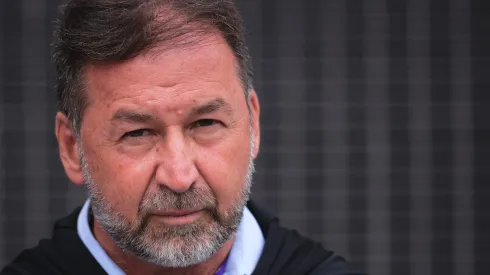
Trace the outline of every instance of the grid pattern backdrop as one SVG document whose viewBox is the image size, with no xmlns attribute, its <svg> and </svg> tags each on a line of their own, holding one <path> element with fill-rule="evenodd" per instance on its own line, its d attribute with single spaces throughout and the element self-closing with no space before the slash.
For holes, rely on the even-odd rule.
<svg viewBox="0 0 490 275">
<path fill-rule="evenodd" d="M 490 207 L 490 145 L 490 10 L 485 0 L 328 0 L 320 1 L 280 0 L 243 0 L 238 3 L 245 19 L 256 75 L 255 86 L 262 104 L 262 141 L 252 197 L 280 216 L 284 224 L 322 242 L 327 247 L 344 255 L 372 274 L 457 275 L 487 274 L 490 269 L 490 227 L 488 211 Z M 53 127 L 56 110 L 53 67 L 50 63 L 49 46 L 53 23 L 61 0 L 2 1 L 0 5 L 0 268 L 12 259 L 22 248 L 35 245 L 40 237 L 50 236 L 53 221 L 69 212 L 83 201 L 85 193 L 68 182 L 59 161 Z"/>
</svg>

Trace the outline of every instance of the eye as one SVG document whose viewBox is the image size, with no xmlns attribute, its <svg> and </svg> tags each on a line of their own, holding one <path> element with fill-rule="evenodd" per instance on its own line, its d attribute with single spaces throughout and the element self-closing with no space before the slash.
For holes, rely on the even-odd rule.
<svg viewBox="0 0 490 275">
<path fill-rule="evenodd" d="M 149 129 L 140 129 L 132 131 L 131 131 L 124 134 L 122 138 L 130 138 L 141 137 L 146 135 L 151 134 L 151 130 Z"/>
<path fill-rule="evenodd" d="M 207 127 L 215 125 L 213 124 L 217 124 L 221 123 L 217 120 L 211 119 L 202 119 L 197 121 L 192 124 L 191 128 L 202 127 Z"/>
</svg>

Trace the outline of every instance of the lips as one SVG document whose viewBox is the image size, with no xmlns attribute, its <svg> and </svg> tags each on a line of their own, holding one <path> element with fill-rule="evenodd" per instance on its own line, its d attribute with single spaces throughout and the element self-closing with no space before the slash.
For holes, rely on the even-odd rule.
<svg viewBox="0 0 490 275">
<path fill-rule="evenodd" d="M 194 222 L 198 219 L 200 218 L 204 211 L 201 209 L 197 210 L 187 210 L 169 211 L 153 213 L 152 212 L 152 216 L 156 219 L 168 225 L 182 225 L 189 224 Z"/>
<path fill-rule="evenodd" d="M 158 212 L 152 213 L 153 215 L 169 217 L 177 217 L 186 216 L 200 211 L 203 209 L 196 209 L 194 210 L 180 210 L 172 211 Z"/>
</svg>

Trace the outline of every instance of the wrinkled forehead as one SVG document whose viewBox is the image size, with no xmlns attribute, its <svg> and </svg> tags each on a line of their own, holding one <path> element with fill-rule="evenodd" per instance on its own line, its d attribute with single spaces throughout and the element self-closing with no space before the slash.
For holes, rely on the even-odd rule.
<svg viewBox="0 0 490 275">
<path fill-rule="evenodd" d="M 95 104 L 100 108 L 109 108 L 113 105 L 122 102 L 134 102 L 149 103 L 156 100 L 166 100 L 172 103 L 177 101 L 188 102 L 183 105 L 191 105 L 198 102 L 200 98 L 207 99 L 219 97 L 226 99 L 234 99 L 238 96 L 243 97 L 243 89 L 237 71 L 236 59 L 231 49 L 223 38 L 217 34 L 203 39 L 199 42 L 188 47 L 174 48 L 163 51 L 152 51 L 123 62 L 98 64 L 94 63 L 87 65 L 83 72 L 86 84 L 89 106 Z M 174 104 L 168 104 L 169 108 Z"/>
</svg>

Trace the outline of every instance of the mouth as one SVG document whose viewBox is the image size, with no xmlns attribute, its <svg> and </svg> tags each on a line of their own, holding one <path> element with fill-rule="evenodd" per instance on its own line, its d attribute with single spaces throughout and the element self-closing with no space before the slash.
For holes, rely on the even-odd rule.
<svg viewBox="0 0 490 275">
<path fill-rule="evenodd" d="M 183 225 L 192 223 L 199 219 L 203 215 L 204 209 L 200 209 L 198 210 L 192 210 L 172 211 L 160 212 L 152 213 L 151 216 L 156 219 L 166 224 L 171 225 Z"/>
</svg>

